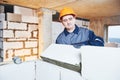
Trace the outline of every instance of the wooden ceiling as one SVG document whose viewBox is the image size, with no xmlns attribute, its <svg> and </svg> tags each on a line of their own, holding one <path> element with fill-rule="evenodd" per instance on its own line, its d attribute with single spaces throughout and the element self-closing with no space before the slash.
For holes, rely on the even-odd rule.
<svg viewBox="0 0 120 80">
<path fill-rule="evenodd" d="M 53 9 L 58 11 L 58 12 L 64 7 L 69 7 L 73 8 L 75 12 L 76 12 L 78 17 L 85 18 L 90 18 L 103 17 L 116 16 L 120 15 L 120 0 L 0 0 L 0 3 L 5 4 L 10 4 L 20 6 L 32 8 L 37 9 L 43 7 Z"/>
</svg>

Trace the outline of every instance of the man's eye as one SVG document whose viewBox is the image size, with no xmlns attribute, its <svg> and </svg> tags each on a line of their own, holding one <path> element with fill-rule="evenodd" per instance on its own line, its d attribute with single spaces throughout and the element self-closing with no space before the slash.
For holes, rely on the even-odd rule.
<svg viewBox="0 0 120 80">
<path fill-rule="evenodd" d="M 69 20 L 72 20 L 74 18 L 69 18 Z"/>
<path fill-rule="evenodd" d="M 69 20 L 70 21 L 74 18 L 71 17 L 67 19 L 63 19 L 63 22 L 67 22 Z"/>
</svg>

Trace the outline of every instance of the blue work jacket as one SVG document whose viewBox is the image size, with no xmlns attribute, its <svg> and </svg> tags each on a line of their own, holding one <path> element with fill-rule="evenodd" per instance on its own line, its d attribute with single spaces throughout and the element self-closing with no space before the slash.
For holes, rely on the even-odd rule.
<svg viewBox="0 0 120 80">
<path fill-rule="evenodd" d="M 56 40 L 56 44 L 63 44 L 72 45 L 76 48 L 79 48 L 83 45 L 87 45 L 100 46 L 104 46 L 104 40 L 100 37 L 95 35 L 94 32 L 86 28 L 80 27 L 79 28 L 76 24 L 75 26 L 75 30 L 74 31 L 70 33 L 65 29 L 64 30 L 64 31 L 60 33 Z"/>
</svg>

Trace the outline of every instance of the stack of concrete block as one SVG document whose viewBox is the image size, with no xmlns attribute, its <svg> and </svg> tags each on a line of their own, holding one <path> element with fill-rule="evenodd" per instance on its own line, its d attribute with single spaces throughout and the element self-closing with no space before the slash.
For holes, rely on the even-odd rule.
<svg viewBox="0 0 120 80">
<path fill-rule="evenodd" d="M 18 64 L 12 64 L 14 63 L 8 64 L 0 65 L 0 80 L 83 80 L 83 79 L 80 74 L 80 73 L 67 69 L 63 68 L 59 66 L 57 66 L 53 64 L 48 63 L 40 60 L 36 60 L 38 61 L 34 61 L 24 62 L 23 63 L 16 65 Z M 8 73 L 12 73 L 13 74 L 8 74 Z"/>
<path fill-rule="evenodd" d="M 3 48 L 4 60 L 12 60 L 10 59 L 14 56 L 19 56 L 23 58 L 23 60 L 25 60 L 29 58 L 27 57 L 36 58 L 38 57 L 38 36 L 34 36 L 37 35 L 38 35 L 38 25 L 36 24 L 23 23 L 11 22 L 7 21 L 7 24 L 6 29 L 3 29 Z"/>
<path fill-rule="evenodd" d="M 29 19 L 29 15 L 28 17 L 26 17 L 23 17 L 25 16 L 17 13 L 0 13 L 0 45 L 1 43 L 0 47 L 1 51 L 0 49 L 0 55 L 3 59 L 3 61 L 11 61 L 14 56 L 19 56 L 23 61 L 37 59 L 39 58 L 38 49 L 38 30 L 39 32 L 38 27 L 38 17 L 32 16 L 30 16 L 30 20 Z M 26 20 L 26 19 L 26 18 L 30 21 L 28 21 L 23 21 Z M 35 14 L 36 14 L 38 13 L 33 13 Z M 30 12 L 32 13 L 34 12 Z"/>
</svg>

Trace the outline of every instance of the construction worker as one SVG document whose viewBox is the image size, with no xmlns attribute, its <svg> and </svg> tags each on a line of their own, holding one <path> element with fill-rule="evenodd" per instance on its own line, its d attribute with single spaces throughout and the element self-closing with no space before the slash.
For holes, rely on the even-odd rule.
<svg viewBox="0 0 120 80">
<path fill-rule="evenodd" d="M 98 36 L 95 35 L 94 32 L 86 28 L 80 27 L 79 27 L 75 24 L 76 16 L 75 12 L 70 8 L 63 8 L 60 12 L 59 20 L 60 20 L 64 27 L 64 31 L 60 33 L 56 40 L 56 44 L 63 44 L 72 45 L 76 48 L 79 48 L 83 45 L 87 45 L 100 46 L 104 46 L 104 42 L 102 38 Z"/>
</svg>

